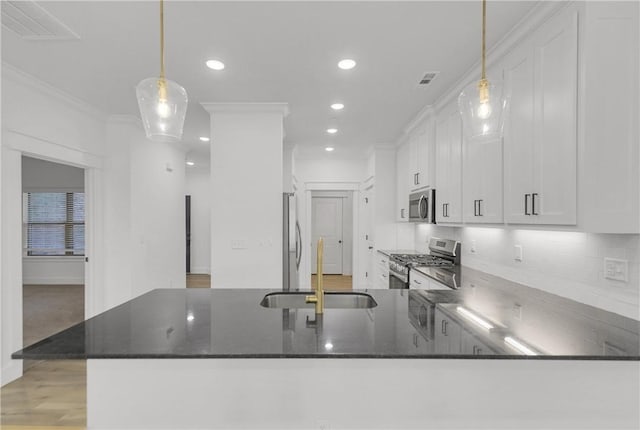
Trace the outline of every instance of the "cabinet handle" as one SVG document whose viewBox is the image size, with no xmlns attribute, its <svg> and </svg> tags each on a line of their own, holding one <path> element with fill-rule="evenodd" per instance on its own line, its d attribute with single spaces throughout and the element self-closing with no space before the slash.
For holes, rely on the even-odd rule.
<svg viewBox="0 0 640 430">
<path fill-rule="evenodd" d="M 442 320 L 441 331 L 446 337 L 447 335 L 447 322 L 446 320 Z"/>
<path fill-rule="evenodd" d="M 442 216 L 443 218 L 446 217 L 446 213 L 445 208 L 446 208 L 446 204 L 442 204 Z"/>
<path fill-rule="evenodd" d="M 401 218 L 404 219 L 405 217 L 405 209 L 403 209 L 405 208 L 401 209 Z"/>
<path fill-rule="evenodd" d="M 446 217 L 449 217 L 449 205 L 451 204 L 447 203 L 446 206 Z"/>
<path fill-rule="evenodd" d="M 477 216 L 478 215 L 477 210 L 477 204 L 478 200 L 474 200 L 474 216 Z"/>
<path fill-rule="evenodd" d="M 419 185 L 420 184 L 419 175 L 421 173 L 416 173 L 416 185 Z"/>
<path fill-rule="evenodd" d="M 380 275 L 384 278 L 388 277 L 387 276 L 387 275 L 383 273 Z"/>
<path fill-rule="evenodd" d="M 526 215 L 531 215 L 531 214 L 528 207 L 529 199 L 532 196 L 529 194 L 525 194 L 524 197 L 525 197 L 525 201 L 524 206 L 525 206 L 524 213 Z"/>
<path fill-rule="evenodd" d="M 483 216 L 482 211 L 481 203 L 484 201 L 481 199 L 479 200 L 478 201 L 478 216 Z"/>
<path fill-rule="evenodd" d="M 417 284 L 421 285 L 421 282 L 415 279 L 412 281 Z"/>
<path fill-rule="evenodd" d="M 533 193 L 532 196 L 532 215 L 539 215 L 536 211 L 536 198 L 538 195 L 538 193 Z"/>
<path fill-rule="evenodd" d="M 413 334 L 413 343 L 415 347 L 418 347 L 418 338 L 417 334 Z"/>
</svg>

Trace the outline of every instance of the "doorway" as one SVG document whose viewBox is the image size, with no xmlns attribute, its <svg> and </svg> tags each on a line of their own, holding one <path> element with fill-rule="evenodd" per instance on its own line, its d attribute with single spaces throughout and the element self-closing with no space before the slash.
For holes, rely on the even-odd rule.
<svg viewBox="0 0 640 430">
<path fill-rule="evenodd" d="M 80 322 L 85 319 L 85 169 L 30 157 L 22 156 L 22 180 L 23 222 L 22 226 L 23 250 L 22 255 L 23 345 L 27 346 Z M 33 363 L 25 362 L 25 370 Z"/>
<path fill-rule="evenodd" d="M 353 227 L 353 193 L 349 191 L 313 191 L 311 195 L 311 247 L 310 251 L 311 263 L 312 286 L 316 286 L 317 262 L 317 245 L 319 238 L 323 238 L 324 245 L 323 256 L 323 265 L 324 285 L 327 290 L 351 290 L 353 285 L 352 278 L 352 260 L 353 251 L 352 247 Z"/>
</svg>

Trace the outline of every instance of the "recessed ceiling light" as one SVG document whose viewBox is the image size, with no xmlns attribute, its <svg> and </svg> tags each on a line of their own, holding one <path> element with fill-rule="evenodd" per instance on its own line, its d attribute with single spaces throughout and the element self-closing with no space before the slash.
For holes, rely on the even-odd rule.
<svg viewBox="0 0 640 430">
<path fill-rule="evenodd" d="M 193 166 L 196 164 L 192 161 L 186 161 L 186 164 L 189 166 Z"/>
<path fill-rule="evenodd" d="M 335 148 L 333 147 L 327 147 L 324 149 L 328 152 L 330 152 L 334 151 Z"/>
<path fill-rule="evenodd" d="M 210 140 L 210 138 L 208 137 L 203 136 L 198 138 L 200 139 L 198 140 L 205 142 L 209 142 Z"/>
<path fill-rule="evenodd" d="M 218 60 L 208 60 L 205 65 L 211 69 L 219 71 L 224 69 L 225 68 L 225 64 L 222 62 Z"/>
<path fill-rule="evenodd" d="M 328 128 L 326 131 L 328 132 L 326 133 L 333 134 L 337 133 L 338 130 L 335 128 Z"/>
<path fill-rule="evenodd" d="M 335 103 L 330 106 L 333 110 L 342 110 L 344 108 L 344 104 L 340 103 Z"/>
<path fill-rule="evenodd" d="M 353 69 L 356 65 L 356 63 L 354 60 L 350 59 L 344 59 L 340 61 L 339 60 L 338 66 L 340 69 L 347 70 Z"/>
</svg>

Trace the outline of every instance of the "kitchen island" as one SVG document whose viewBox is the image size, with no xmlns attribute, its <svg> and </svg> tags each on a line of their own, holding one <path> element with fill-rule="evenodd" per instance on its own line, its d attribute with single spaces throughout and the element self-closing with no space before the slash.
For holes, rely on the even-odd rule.
<svg viewBox="0 0 640 430">
<path fill-rule="evenodd" d="M 526 323 L 521 328 L 469 299 L 485 295 L 461 289 L 452 292 L 395 290 L 364 290 L 375 302 L 375 307 L 350 309 L 328 307 L 322 316 L 315 315 L 313 308 L 267 308 L 260 305 L 270 291 L 258 289 L 228 290 L 155 290 L 14 354 L 17 359 L 87 359 L 87 393 L 89 429 L 171 428 L 513 428 L 522 426 L 552 428 L 637 428 L 640 423 L 638 407 L 640 369 L 637 321 L 576 304 L 559 317 L 546 305 L 547 318 L 540 320 L 543 335 L 533 333 Z M 461 334 L 459 338 L 444 336 L 436 318 L 442 314 Z M 502 340 L 509 336 L 536 353 L 532 355 Z M 536 304 L 519 297 L 527 312 L 537 315 Z M 547 304 L 551 295 L 533 290 L 530 294 Z M 490 330 L 478 324 L 477 317 L 492 324 Z M 590 341 L 597 341 L 599 348 L 591 349 Z M 478 342 L 491 347 L 479 351 Z"/>
</svg>

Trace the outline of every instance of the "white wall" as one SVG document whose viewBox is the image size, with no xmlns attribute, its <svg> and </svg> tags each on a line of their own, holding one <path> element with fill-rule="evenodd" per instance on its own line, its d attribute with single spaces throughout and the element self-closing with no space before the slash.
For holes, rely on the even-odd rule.
<svg viewBox="0 0 640 430">
<path fill-rule="evenodd" d="M 147 140 L 141 127 L 136 118 L 110 118 L 108 125 L 108 150 L 105 166 L 106 197 L 105 210 L 105 238 L 107 245 L 105 260 L 105 300 L 108 308 L 156 288 L 173 288 L 185 286 L 185 219 L 184 215 L 185 163 L 184 153 L 177 144 L 158 143 Z"/>
<path fill-rule="evenodd" d="M 67 96 L 54 88 L 3 64 L 2 69 L 2 172 L 3 180 L 2 197 L 3 221 L 0 242 L 2 246 L 2 280 L 0 293 L 2 297 L 2 384 L 21 376 L 22 361 L 10 359 L 10 354 L 22 347 L 22 212 L 21 155 L 33 155 L 55 161 L 64 161 L 78 166 L 99 164 L 105 140 L 105 117 L 95 109 Z"/>
<path fill-rule="evenodd" d="M 211 272 L 213 288 L 267 288 L 282 289 L 282 199 L 283 177 L 283 128 L 284 106 L 266 104 L 228 105 L 202 104 L 211 114 L 211 241 Z"/>
<path fill-rule="evenodd" d="M 22 157 L 22 189 L 24 193 L 33 192 L 84 192 L 84 170 L 76 167 L 50 162 L 29 157 Z M 84 256 L 25 256 L 23 258 L 23 284 L 84 284 Z"/>
<path fill-rule="evenodd" d="M 416 248 L 420 251 L 426 251 L 429 237 L 433 236 L 460 240 L 462 244 L 461 264 L 516 282 L 636 319 L 640 319 L 639 287 L 640 283 L 640 235 L 597 234 L 578 232 L 531 230 L 503 228 L 447 227 L 419 224 L 416 229 Z M 604 279 L 604 256 L 629 260 L 629 282 L 624 282 Z M 523 245 L 523 262 L 514 260 L 514 245 Z M 471 241 L 475 241 L 476 253 L 470 253 Z"/>
<path fill-rule="evenodd" d="M 294 174 L 300 183 L 315 182 L 329 183 L 348 182 L 353 182 L 360 183 L 365 179 L 366 171 L 366 161 L 364 157 L 358 158 L 342 158 L 331 156 L 332 154 L 325 155 L 321 154 L 317 157 L 309 158 L 295 157 L 295 170 Z"/>
<path fill-rule="evenodd" d="M 10 354 L 22 347 L 22 215 L 21 156 L 26 155 L 86 168 L 86 177 L 92 178 L 94 188 L 87 187 L 88 209 L 96 212 L 92 225 L 87 225 L 88 239 L 96 241 L 88 267 L 94 282 L 87 286 L 85 314 L 90 316 L 123 302 L 151 288 L 184 286 L 184 156 L 179 147 L 147 142 L 137 118 L 111 118 L 108 122 L 106 115 L 80 101 L 9 66 L 2 64 L 2 228 L 1 232 L 2 262 L 1 302 L 2 306 L 2 384 L 21 376 L 22 361 L 10 359 Z M 167 161 L 174 167 L 173 173 L 165 170 Z"/>
<path fill-rule="evenodd" d="M 210 162 L 208 158 L 198 157 L 190 155 L 189 159 L 195 162 L 195 166 L 186 166 L 186 194 L 191 196 L 191 273 L 209 274 L 211 261 L 211 232 L 210 223 L 211 221 Z"/>
</svg>

